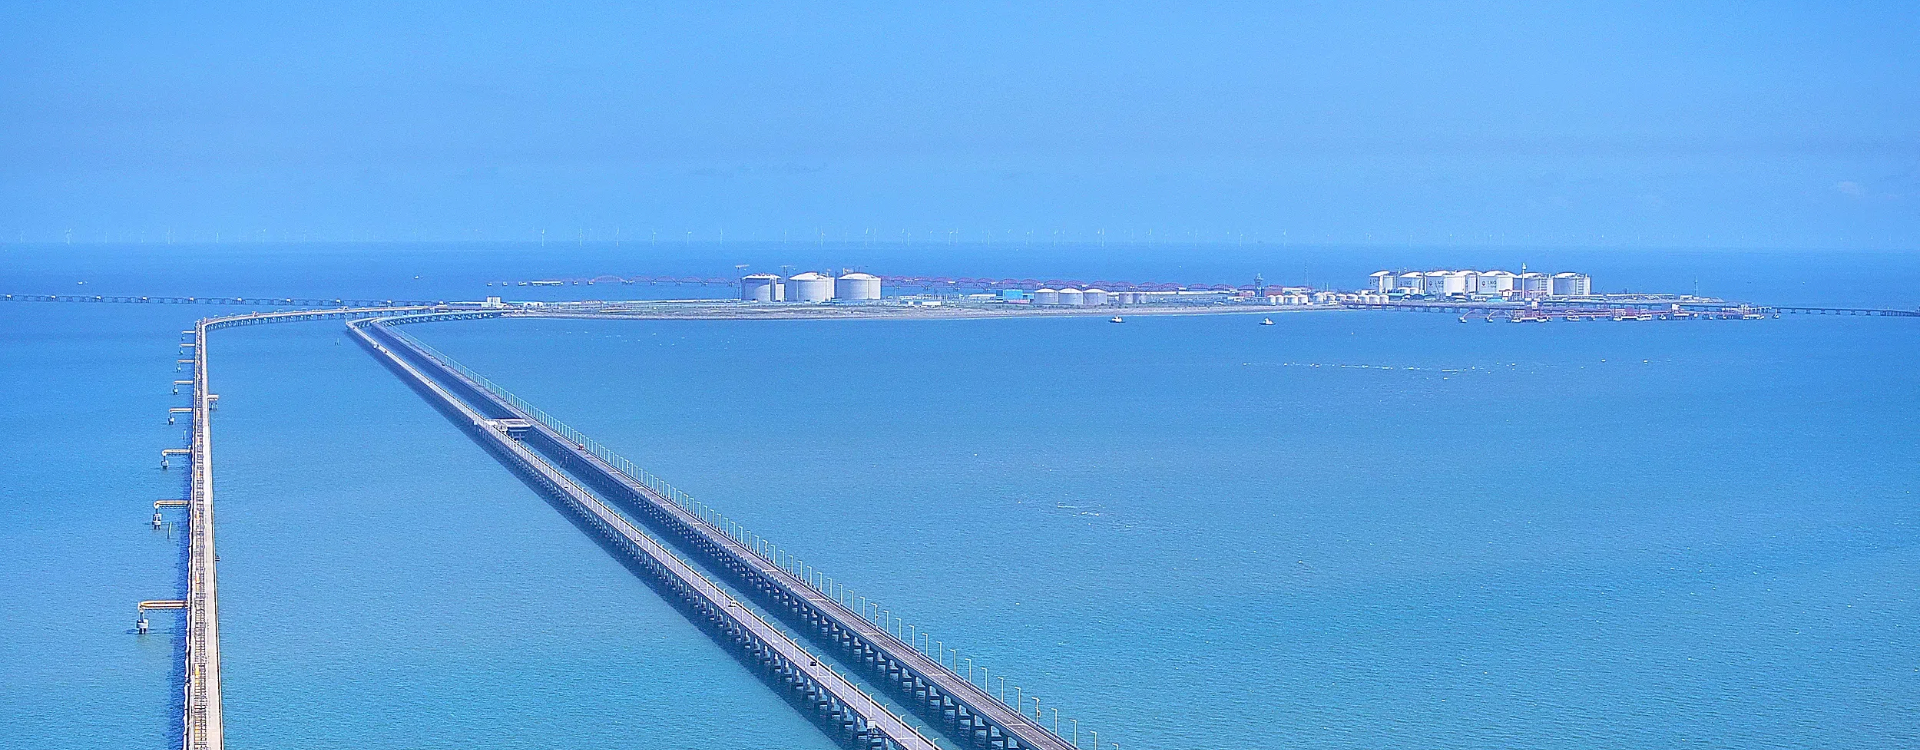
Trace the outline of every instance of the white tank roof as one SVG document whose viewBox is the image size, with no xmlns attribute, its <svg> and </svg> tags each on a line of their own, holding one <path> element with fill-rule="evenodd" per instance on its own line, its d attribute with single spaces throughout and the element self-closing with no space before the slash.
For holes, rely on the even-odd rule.
<svg viewBox="0 0 1920 750">
<path fill-rule="evenodd" d="M 827 280 L 831 277 L 815 272 L 804 272 L 790 277 L 791 280 L 800 281 L 806 281 Z"/>
<path fill-rule="evenodd" d="M 879 280 L 879 277 L 873 275 L 860 272 L 846 273 L 838 278 L 842 279 L 865 280 Z"/>
<path fill-rule="evenodd" d="M 1035 293 L 1057 293 L 1058 290 L 1050 289 L 1052 288 L 1042 288 L 1035 291 Z"/>
<path fill-rule="evenodd" d="M 778 280 L 780 277 L 774 274 L 766 273 L 758 273 L 744 276 L 743 279 L 760 280 Z"/>
</svg>

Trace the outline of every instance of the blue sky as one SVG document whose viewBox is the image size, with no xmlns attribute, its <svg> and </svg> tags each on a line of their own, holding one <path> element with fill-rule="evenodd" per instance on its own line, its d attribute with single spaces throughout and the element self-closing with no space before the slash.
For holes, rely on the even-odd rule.
<svg viewBox="0 0 1920 750">
<path fill-rule="evenodd" d="M 946 240 L 1052 239 L 1326 243 L 1915 248 L 1920 230 L 1920 3 L 1536 3 L 956 4 L 277 4 L 12 2 L 0 14 L 0 241 L 179 239 L 416 239 L 661 238 Z"/>
</svg>

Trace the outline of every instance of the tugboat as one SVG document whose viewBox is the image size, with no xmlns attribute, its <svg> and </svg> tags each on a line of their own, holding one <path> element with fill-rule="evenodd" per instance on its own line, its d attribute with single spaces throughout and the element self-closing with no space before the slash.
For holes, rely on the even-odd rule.
<svg viewBox="0 0 1920 750">
<path fill-rule="evenodd" d="M 1263 318 L 1262 322 L 1259 324 L 1265 326 L 1270 326 L 1275 324 L 1270 318 Z"/>
<path fill-rule="evenodd" d="M 1119 316 L 1115 316 L 1110 319 L 1110 323 L 1116 323 L 1116 324 L 1125 322 L 1123 318 Z"/>
</svg>

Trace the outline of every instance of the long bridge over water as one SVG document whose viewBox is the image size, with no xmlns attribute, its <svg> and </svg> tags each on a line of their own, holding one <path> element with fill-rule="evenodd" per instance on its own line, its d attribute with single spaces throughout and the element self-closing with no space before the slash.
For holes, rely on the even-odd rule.
<svg viewBox="0 0 1920 750">
<path fill-rule="evenodd" d="M 186 508 L 188 570 L 186 598 L 139 601 L 138 630 L 146 633 L 148 610 L 182 610 L 186 618 L 181 746 L 186 750 L 224 749 L 213 493 L 211 416 L 219 397 L 209 390 L 209 333 L 221 328 L 269 323 L 345 319 L 357 340 L 464 430 L 602 542 L 790 701 L 845 744 L 870 750 L 929 750 L 940 746 L 890 705 L 896 705 L 976 747 L 994 750 L 1064 750 L 1081 747 L 1077 721 L 1069 734 L 1061 730 L 1057 708 L 1049 727 L 1037 698 L 1018 694 L 1012 704 L 974 680 L 973 665 L 961 676 L 958 650 L 938 648 L 927 634 L 902 631 L 902 621 L 791 555 L 458 363 L 393 328 L 405 324 L 501 317 L 572 317 L 578 313 L 531 308 L 479 309 L 438 304 L 400 305 L 373 300 L 373 305 L 244 314 L 199 320 L 185 335 L 180 368 L 191 367 L 191 378 L 173 381 L 174 393 L 188 387 L 192 406 L 169 408 L 169 422 L 182 415 L 191 421 L 187 446 L 162 450 L 162 469 L 183 458 L 187 465 L 187 498 L 155 501 L 155 527 L 165 508 Z M 345 300 L 214 298 L 130 298 L 6 295 L 5 300 L 283 305 L 298 302 L 341 303 Z M 1758 307 L 1772 313 L 1920 317 L 1920 311 L 1860 308 Z M 894 702 L 884 703 L 808 649 L 809 644 L 833 654 L 839 663 Z M 1487 305 L 1402 304 L 1393 309 L 1440 312 L 1485 312 Z"/>
<path fill-rule="evenodd" d="M 185 598 L 139 601 L 138 628 L 144 634 L 149 610 L 183 610 L 186 624 L 181 738 L 184 750 L 224 749 L 214 517 L 211 419 L 218 396 L 209 391 L 209 332 L 219 329 L 265 323 L 347 319 L 355 339 L 490 452 L 560 508 L 817 724 L 844 744 L 865 750 L 934 750 L 940 746 L 894 706 L 973 746 L 990 750 L 1068 750 L 1081 747 L 1077 721 L 1070 734 L 1061 732 L 1057 707 L 1048 726 L 1036 697 L 1018 695 L 1012 704 L 958 671 L 958 652 L 935 649 L 933 638 L 903 632 L 900 620 L 768 542 L 488 381 L 391 327 L 402 324 L 536 314 L 419 306 L 259 312 L 199 320 L 181 344 L 193 377 L 174 381 L 175 390 L 190 388 L 192 407 L 168 412 L 191 419 L 188 446 L 162 450 L 162 468 L 186 460 L 188 497 L 155 502 L 156 528 L 164 508 L 186 508 L 188 576 Z M 860 682 L 882 690 L 891 704 L 868 693 Z M 808 646 L 833 652 L 834 660 L 820 658 Z"/>
<path fill-rule="evenodd" d="M 245 314 L 197 321 L 192 330 L 182 332 L 187 339 L 179 345 L 192 356 L 178 360 L 181 367 L 191 367 L 191 378 L 174 381 L 174 390 L 190 387 L 191 407 L 169 409 L 169 422 L 183 412 L 190 421 L 188 447 L 162 449 L 161 468 L 170 468 L 173 458 L 184 458 L 187 463 L 187 498 L 156 501 L 154 525 L 161 525 L 161 508 L 186 507 L 187 565 L 187 589 L 184 600 L 146 600 L 137 604 L 137 629 L 144 634 L 148 628 L 148 610 L 182 610 L 185 614 L 184 691 L 182 707 L 182 745 L 185 750 L 220 750 L 224 747 L 215 541 L 211 417 L 218 396 L 209 390 L 208 332 L 222 328 L 263 323 L 349 318 L 422 309 L 385 307 Z"/>
<path fill-rule="evenodd" d="M 553 496 L 612 547 L 630 554 L 687 608 L 718 626 L 716 635 L 745 656 L 782 691 L 805 697 L 817 720 L 831 723 L 844 738 L 864 747 L 932 747 L 918 733 L 902 736 L 886 728 L 907 725 L 824 665 L 813 669 L 796 667 L 800 657 L 817 666 L 823 663 L 718 590 L 608 506 L 616 504 L 817 645 L 831 649 L 839 659 L 917 715 L 982 748 L 1068 750 L 1077 746 L 1025 710 L 1026 698 L 1012 706 L 953 669 L 930 646 L 853 611 L 860 601 L 735 524 L 730 524 L 606 450 L 448 358 L 392 329 L 394 325 L 502 315 L 496 312 L 452 312 L 355 321 L 349 325 L 361 341 L 538 488 Z"/>
</svg>

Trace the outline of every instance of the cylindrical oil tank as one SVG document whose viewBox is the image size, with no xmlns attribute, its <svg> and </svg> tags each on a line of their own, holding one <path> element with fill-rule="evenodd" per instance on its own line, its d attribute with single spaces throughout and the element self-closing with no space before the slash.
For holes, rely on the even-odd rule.
<svg viewBox="0 0 1920 750">
<path fill-rule="evenodd" d="M 1058 290 L 1047 288 L 1037 289 L 1033 294 L 1033 304 L 1042 305 L 1055 305 L 1060 304 L 1060 294 Z"/>
<path fill-rule="evenodd" d="M 805 272 L 791 277 L 787 280 L 787 295 L 793 302 L 808 303 L 816 303 L 829 301 L 833 298 L 834 286 L 832 277 L 814 272 Z"/>
<path fill-rule="evenodd" d="M 740 299 L 744 301 L 757 302 L 772 302 L 781 301 L 778 291 L 781 285 L 781 280 L 779 276 L 772 274 L 752 274 L 742 277 Z"/>
<path fill-rule="evenodd" d="M 876 276 L 859 272 L 853 272 L 838 277 L 834 282 L 834 298 L 844 301 L 862 301 L 877 300 L 881 298 L 881 280 Z"/>
<path fill-rule="evenodd" d="M 1083 291 L 1083 304 L 1089 306 L 1103 306 L 1109 304 L 1109 293 L 1104 290 L 1096 288 L 1091 288 Z"/>
<path fill-rule="evenodd" d="M 1067 288 L 1058 291 L 1059 304 L 1066 306 L 1080 306 L 1085 304 L 1084 293 L 1077 289 Z"/>
</svg>

